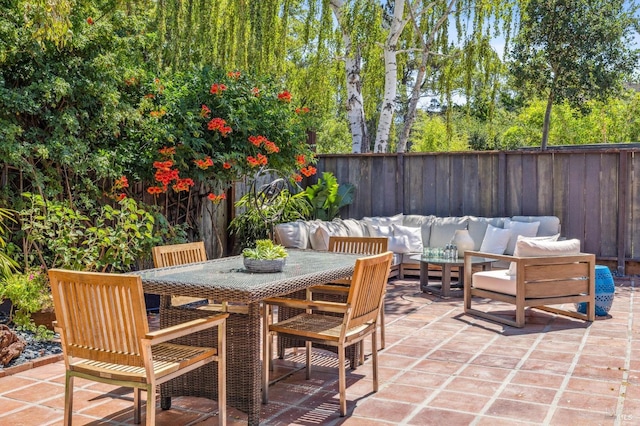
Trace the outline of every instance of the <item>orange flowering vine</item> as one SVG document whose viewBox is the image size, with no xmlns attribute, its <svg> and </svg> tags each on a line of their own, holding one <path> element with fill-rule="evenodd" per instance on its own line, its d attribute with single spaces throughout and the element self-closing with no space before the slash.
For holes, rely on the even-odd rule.
<svg viewBox="0 0 640 426">
<path fill-rule="evenodd" d="M 207 106 L 203 104 L 201 107 L 200 117 L 207 118 L 210 116 L 211 111 Z"/>
<path fill-rule="evenodd" d="M 129 186 L 128 180 L 126 176 L 122 175 L 124 176 L 122 176 L 114 182 L 114 186 L 112 186 L 116 189 L 119 189 L 128 188 Z"/>
<path fill-rule="evenodd" d="M 160 154 L 168 157 L 174 155 L 176 151 L 176 148 L 174 147 L 164 147 L 159 150 L 159 152 Z"/>
<path fill-rule="evenodd" d="M 300 173 L 306 177 L 309 177 L 315 174 L 316 174 L 317 170 L 315 167 L 311 166 L 307 166 L 307 167 L 301 169 L 300 172 Z"/>
<path fill-rule="evenodd" d="M 147 192 L 152 195 L 157 195 L 164 192 L 163 188 L 162 188 L 158 186 L 152 186 L 147 189 Z"/>
<path fill-rule="evenodd" d="M 260 89 L 257 87 L 253 87 L 251 90 L 252 95 L 255 95 L 253 96 L 258 97 L 260 93 Z"/>
<path fill-rule="evenodd" d="M 115 198 L 115 200 L 119 202 L 120 201 L 121 201 L 126 198 L 126 194 L 125 193 L 122 193 L 118 194 Z"/>
<path fill-rule="evenodd" d="M 290 177 L 296 182 L 301 182 L 302 180 L 302 176 L 299 174 L 295 173 Z"/>
<path fill-rule="evenodd" d="M 224 162 L 223 164 L 223 168 L 225 169 L 229 169 L 233 166 L 228 162 Z"/>
<path fill-rule="evenodd" d="M 265 143 L 264 141 L 264 146 L 265 150 L 269 153 L 276 153 L 280 151 L 280 149 L 275 143 L 270 141 L 266 141 Z"/>
<path fill-rule="evenodd" d="M 241 72 L 239 71 L 234 71 L 236 72 L 230 71 L 232 72 L 228 72 L 227 75 L 230 79 L 231 78 L 238 80 L 241 74 Z"/>
<path fill-rule="evenodd" d="M 250 142 L 257 147 L 259 147 L 262 143 L 267 142 L 268 142 L 268 139 L 264 136 L 260 135 L 256 136 L 254 136 L 253 135 L 248 137 L 249 142 Z"/>
<path fill-rule="evenodd" d="M 305 114 L 310 112 L 310 110 L 307 106 L 300 108 L 296 108 L 295 110 L 296 114 Z"/>
<path fill-rule="evenodd" d="M 209 193 L 207 197 L 210 200 L 214 203 L 217 204 L 226 199 L 226 195 L 225 193 L 221 193 L 217 195 L 212 193 Z"/>
<path fill-rule="evenodd" d="M 204 158 L 206 159 L 198 159 L 194 160 L 194 162 L 199 169 L 205 170 L 209 168 L 207 167 L 213 166 L 213 160 L 208 156 Z"/>
<path fill-rule="evenodd" d="M 223 137 L 228 135 L 232 130 L 230 126 L 227 126 L 227 124 L 225 120 L 221 118 L 214 118 L 208 122 L 208 129 L 214 131 L 218 130 Z"/>
<path fill-rule="evenodd" d="M 216 94 L 222 94 L 223 91 L 227 90 L 227 86 L 224 84 L 220 83 L 213 83 L 210 90 L 210 93 L 215 95 Z"/>
<path fill-rule="evenodd" d="M 292 97 L 291 93 L 286 90 L 285 90 L 277 95 L 278 100 L 282 101 L 283 102 L 287 102 L 287 103 L 291 102 Z"/>
<path fill-rule="evenodd" d="M 300 166 L 304 166 L 306 163 L 306 159 L 304 155 L 302 154 L 300 154 L 296 156 L 296 163 Z"/>
<path fill-rule="evenodd" d="M 86 21 L 88 25 L 93 25 L 94 23 L 94 19 L 93 21 L 92 17 L 88 17 Z"/>
</svg>

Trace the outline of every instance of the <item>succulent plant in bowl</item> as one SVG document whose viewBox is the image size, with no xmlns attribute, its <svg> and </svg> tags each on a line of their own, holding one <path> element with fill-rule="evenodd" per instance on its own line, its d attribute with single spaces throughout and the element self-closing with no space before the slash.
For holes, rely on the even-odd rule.
<svg viewBox="0 0 640 426">
<path fill-rule="evenodd" d="M 278 244 L 274 244 L 272 240 L 266 239 L 261 240 L 256 240 L 256 248 L 245 248 L 242 253 L 244 265 L 247 270 L 251 272 L 281 272 L 286 262 L 287 252 L 283 246 Z"/>
</svg>

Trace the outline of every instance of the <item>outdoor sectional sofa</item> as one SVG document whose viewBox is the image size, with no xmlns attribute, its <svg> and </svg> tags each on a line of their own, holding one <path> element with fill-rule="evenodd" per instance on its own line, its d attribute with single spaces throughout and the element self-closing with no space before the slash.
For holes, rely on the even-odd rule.
<svg viewBox="0 0 640 426">
<path fill-rule="evenodd" d="M 423 252 L 423 247 L 443 247 L 452 240 L 457 230 L 466 229 L 474 242 L 473 250 L 501 254 L 512 255 L 518 235 L 530 237 L 541 236 L 556 236 L 560 234 L 560 219 L 554 216 L 528 216 L 496 217 L 492 218 L 471 216 L 453 217 L 439 217 L 432 215 L 411 215 L 397 214 L 393 216 L 381 217 L 365 217 L 361 219 L 335 219 L 331 221 L 297 221 L 275 225 L 275 239 L 287 248 L 327 250 L 329 236 L 385 236 L 389 238 L 389 249 L 394 252 L 394 259 L 390 277 L 403 278 L 408 275 L 417 276 L 420 270 L 419 261 L 410 258 Z M 509 267 L 506 263 L 498 266 Z"/>
</svg>

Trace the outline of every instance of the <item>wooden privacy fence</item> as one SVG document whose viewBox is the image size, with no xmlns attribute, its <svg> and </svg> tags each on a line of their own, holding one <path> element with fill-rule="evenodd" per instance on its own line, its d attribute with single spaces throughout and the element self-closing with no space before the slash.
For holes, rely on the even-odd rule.
<svg viewBox="0 0 640 426">
<path fill-rule="evenodd" d="M 636 144 L 559 148 L 545 151 L 533 150 L 447 153 L 319 155 L 318 173 L 331 172 L 337 177 L 339 183 L 352 183 L 356 188 L 354 202 L 340 213 L 343 218 L 360 218 L 364 216 L 392 215 L 397 213 L 448 216 L 476 215 L 486 217 L 524 215 L 553 215 L 560 218 L 563 237 L 581 239 L 583 251 L 596 254 L 599 260 L 611 262 L 620 274 L 625 274 L 625 263 L 640 261 L 640 145 Z"/>
</svg>

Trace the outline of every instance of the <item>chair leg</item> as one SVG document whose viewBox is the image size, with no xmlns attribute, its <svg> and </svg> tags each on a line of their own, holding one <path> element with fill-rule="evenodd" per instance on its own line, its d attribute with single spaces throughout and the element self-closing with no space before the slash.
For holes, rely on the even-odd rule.
<svg viewBox="0 0 640 426">
<path fill-rule="evenodd" d="M 306 352 L 306 378 L 308 381 L 311 377 L 311 355 L 312 345 L 311 341 L 307 341 L 305 342 Z"/>
<path fill-rule="evenodd" d="M 341 344 L 338 348 L 338 356 L 339 360 L 338 364 L 339 382 L 339 388 L 340 410 L 340 416 L 342 417 L 346 416 L 347 409 L 346 406 L 346 382 L 345 359 L 345 348 Z"/>
<path fill-rule="evenodd" d="M 378 391 L 378 354 L 376 349 L 377 347 L 377 333 L 375 330 L 372 334 L 372 365 L 373 373 L 372 371 L 373 379 L 373 391 L 376 392 Z"/>
<path fill-rule="evenodd" d="M 385 347 L 385 321 L 384 306 L 384 302 L 383 305 L 380 310 L 379 320 L 380 322 L 380 349 L 384 349 Z"/>
<path fill-rule="evenodd" d="M 156 423 L 155 415 L 156 415 L 155 403 L 156 397 L 156 388 L 155 383 L 151 383 L 147 385 L 146 393 L 147 391 L 146 410 L 146 425 L 155 425 Z M 141 391 L 140 389 L 136 388 L 138 395 Z M 140 396 L 138 396 L 138 400 L 140 401 Z M 137 422 L 140 423 L 140 421 Z"/>
<path fill-rule="evenodd" d="M 133 388 L 134 404 L 134 423 L 136 424 L 140 424 L 141 422 L 141 389 L 136 387 Z M 148 399 L 147 400 L 147 406 L 150 403 Z"/>
<path fill-rule="evenodd" d="M 65 396 L 64 419 L 64 424 L 67 426 L 72 426 L 72 419 L 73 397 L 73 385 L 74 379 L 72 375 L 67 370 L 65 380 Z"/>
</svg>

